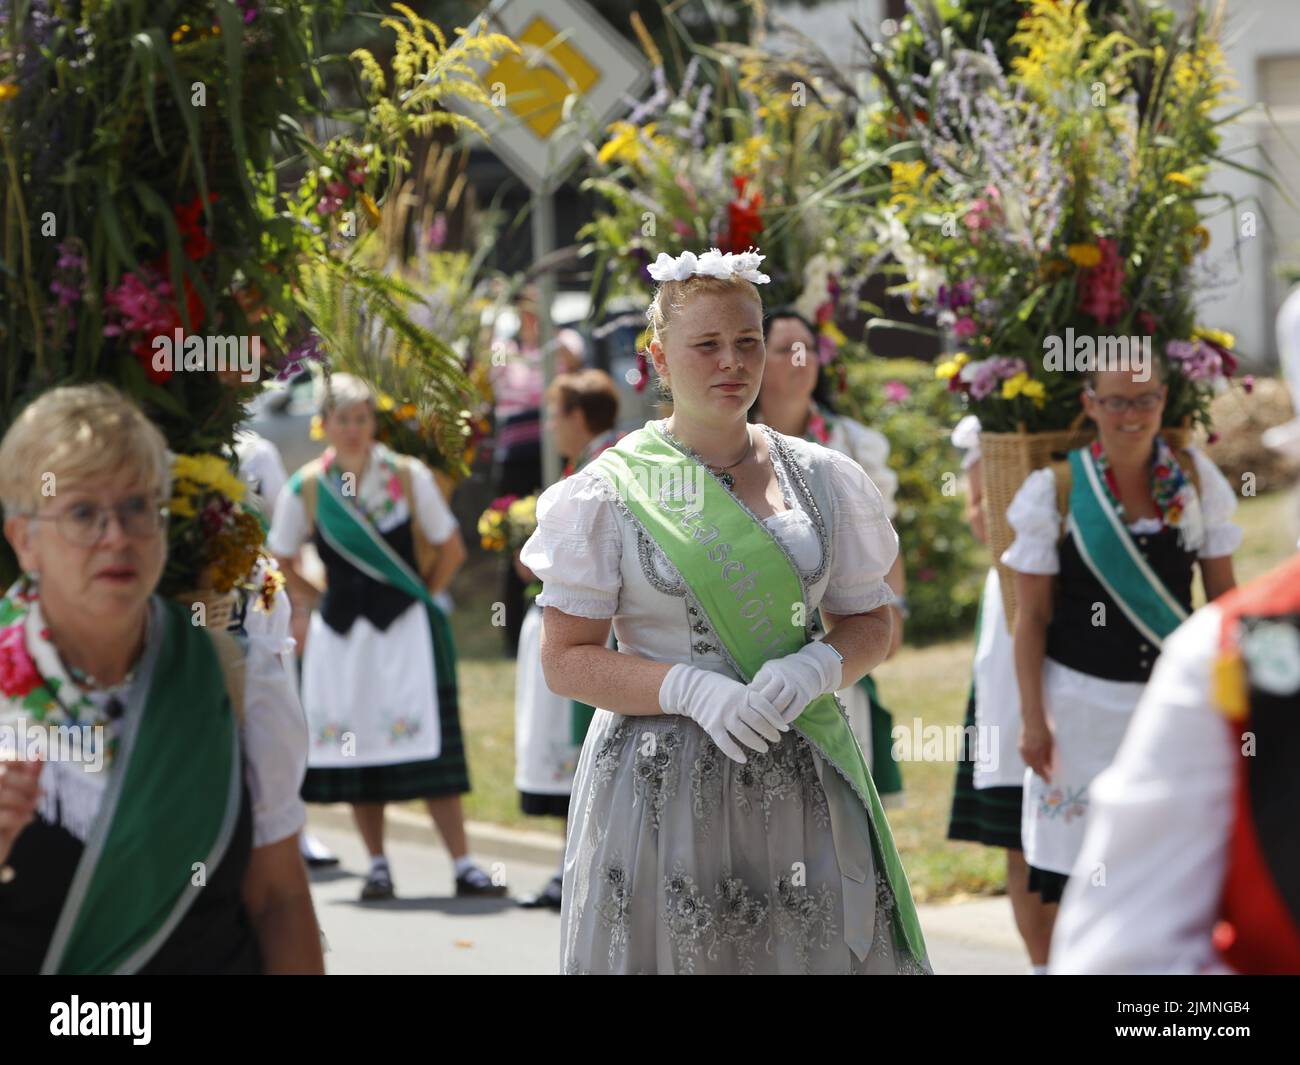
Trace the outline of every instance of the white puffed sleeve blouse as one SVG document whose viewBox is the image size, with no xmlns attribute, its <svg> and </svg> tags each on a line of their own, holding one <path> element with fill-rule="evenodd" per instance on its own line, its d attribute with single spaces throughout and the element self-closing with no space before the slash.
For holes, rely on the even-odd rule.
<svg viewBox="0 0 1300 1065">
<path fill-rule="evenodd" d="M 1032 472 L 1015 495 L 1007 511 L 1007 519 L 1015 533 L 1015 540 L 1001 555 L 1001 562 L 1013 570 L 1029 574 L 1052 575 L 1059 573 L 1057 545 L 1063 517 L 1057 509 L 1055 476 L 1050 466 Z M 1195 447 L 1187 449 L 1193 457 L 1200 483 L 1199 492 L 1204 533 L 1203 541 L 1197 553 L 1199 558 L 1208 559 L 1231 555 L 1241 543 L 1244 531 L 1232 521 L 1237 504 L 1236 495 L 1224 475 L 1204 453 Z M 1155 533 L 1161 526 L 1159 519 L 1140 519 L 1128 526 L 1135 533 Z"/>
<path fill-rule="evenodd" d="M 683 661 L 726 672 L 716 636 L 692 606 L 688 588 L 673 565 L 616 500 L 598 473 L 580 471 L 544 490 L 536 507 L 538 526 L 521 550 L 520 560 L 544 583 L 536 605 L 591 619 L 612 618 L 620 649 L 657 660 Z M 786 548 L 798 571 L 811 610 L 820 607 L 840 615 L 864 613 L 893 601 L 893 594 L 884 579 L 897 554 L 898 542 L 879 489 L 855 461 L 835 451 L 763 427 L 787 509 L 762 519 L 763 526 Z"/>
</svg>

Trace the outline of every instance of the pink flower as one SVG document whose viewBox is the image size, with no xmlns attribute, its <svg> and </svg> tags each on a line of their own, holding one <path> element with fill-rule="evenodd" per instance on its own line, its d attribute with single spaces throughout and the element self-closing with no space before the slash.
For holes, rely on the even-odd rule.
<svg viewBox="0 0 1300 1065">
<path fill-rule="evenodd" d="M 1096 266 L 1083 271 L 1081 285 L 1082 290 L 1079 302 L 1079 309 L 1091 315 L 1103 326 L 1109 327 L 1117 322 L 1127 310 L 1128 302 L 1122 293 L 1124 282 L 1123 264 L 1115 241 L 1110 238 L 1100 238 L 1097 243 L 1102 255 L 1101 261 Z"/>
<path fill-rule="evenodd" d="M 26 649 L 22 624 L 17 623 L 0 632 L 0 692 L 14 698 L 22 698 L 41 685 L 42 680 Z"/>
<path fill-rule="evenodd" d="M 360 186 L 364 184 L 367 176 L 367 166 L 363 161 L 355 160 L 349 166 L 346 171 L 346 175 L 349 182 L 354 186 Z"/>
<path fill-rule="evenodd" d="M 1207 439 L 1207 444 L 1213 444 L 1217 442 L 1220 438 L 1220 434 L 1217 432 L 1211 432 Z"/>
<path fill-rule="evenodd" d="M 824 366 L 833 360 L 838 352 L 838 348 L 834 339 L 829 335 L 825 333 L 819 333 L 817 338 L 818 346 L 818 350 L 819 364 Z"/>
<path fill-rule="evenodd" d="M 1253 391 L 1254 383 L 1253 375 L 1246 375 L 1242 379 L 1242 383 L 1245 391 L 1248 395 Z"/>
<path fill-rule="evenodd" d="M 979 331 L 974 319 L 967 317 L 960 317 L 953 325 L 952 330 L 955 336 L 961 339 L 965 339 L 975 335 Z"/>
<path fill-rule="evenodd" d="M 885 383 L 883 387 L 883 391 L 886 398 L 889 402 L 900 402 L 908 398 L 912 392 L 904 383 L 894 380 Z"/>
<path fill-rule="evenodd" d="M 395 472 L 388 481 L 387 486 L 387 493 L 390 499 L 395 502 L 400 501 L 403 494 L 400 480 Z"/>
</svg>

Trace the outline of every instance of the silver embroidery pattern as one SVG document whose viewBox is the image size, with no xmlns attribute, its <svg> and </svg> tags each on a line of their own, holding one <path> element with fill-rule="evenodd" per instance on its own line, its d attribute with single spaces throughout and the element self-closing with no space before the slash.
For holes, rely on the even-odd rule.
<svg viewBox="0 0 1300 1065">
<path fill-rule="evenodd" d="M 731 877 L 718 884 L 716 908 L 717 939 L 735 949 L 741 973 L 747 975 L 754 973 L 756 938 L 767 925 L 769 905 L 767 897 L 756 898 L 741 878 Z"/>
<path fill-rule="evenodd" d="M 713 911 L 692 877 L 687 874 L 682 862 L 677 861 L 673 870 L 664 880 L 665 907 L 664 922 L 674 955 L 674 970 L 690 974 L 694 973 L 702 942 L 713 926 Z"/>
<path fill-rule="evenodd" d="M 591 792 L 593 797 L 612 780 L 617 772 L 624 744 L 630 734 L 630 719 L 620 715 L 618 721 L 602 742 L 594 757 Z"/>
<path fill-rule="evenodd" d="M 699 753 L 691 766 L 691 795 L 693 816 L 698 823 L 702 835 L 709 834 L 713 814 L 720 805 L 722 792 L 721 773 L 725 756 L 708 737 L 700 746 Z"/>
<path fill-rule="evenodd" d="M 647 733 L 648 744 L 639 740 L 633 771 L 633 785 L 637 799 L 646 802 L 654 830 L 659 829 L 663 811 L 666 805 L 677 793 L 680 767 L 675 755 L 682 743 L 675 720 L 672 727 Z"/>
<path fill-rule="evenodd" d="M 815 943 L 821 951 L 829 950 L 838 933 L 835 917 L 837 899 L 826 884 L 822 884 L 815 890 L 808 886 L 796 886 L 790 876 L 780 876 L 775 883 L 775 904 L 773 910 L 773 923 L 778 934 L 791 941 L 800 964 L 808 971 L 809 965 L 809 945 Z"/>
<path fill-rule="evenodd" d="M 792 476 L 794 487 L 807 513 L 811 515 L 817 534 L 821 551 L 820 564 L 810 573 L 799 572 L 806 587 L 811 587 L 825 574 L 829 561 L 829 537 L 823 515 L 797 461 L 783 438 L 768 426 L 762 425 L 769 442 L 769 452 L 777 456 L 786 473 Z"/>
<path fill-rule="evenodd" d="M 615 966 L 618 955 L 625 952 L 628 944 L 632 896 L 627 871 L 620 858 L 616 857 L 614 861 L 605 864 L 601 870 L 600 882 L 602 888 L 597 906 L 597 912 L 603 925 L 610 931 L 610 941 L 608 956 L 611 969 Z"/>
</svg>

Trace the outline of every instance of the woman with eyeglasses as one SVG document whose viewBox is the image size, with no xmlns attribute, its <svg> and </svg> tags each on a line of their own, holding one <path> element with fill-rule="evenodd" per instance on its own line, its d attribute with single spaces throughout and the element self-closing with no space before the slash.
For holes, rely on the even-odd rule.
<svg viewBox="0 0 1300 1065">
<path fill-rule="evenodd" d="M 1243 535 L 1232 519 L 1237 497 L 1220 471 L 1197 448 L 1175 451 L 1160 434 L 1167 390 L 1158 359 L 1148 379 L 1115 368 L 1086 375 L 1081 405 L 1098 430 L 1096 441 L 1029 475 L 1006 512 L 1016 537 L 1000 560 L 1015 572 L 1017 599 L 1014 647 L 1021 713 L 1020 749 L 1026 765 L 1021 831 L 1030 887 L 1048 904 L 1058 903 L 1081 847 L 1092 779 L 1113 760 L 1166 637 L 1191 613 L 1193 569 L 1198 565 L 1209 601 L 1235 587 L 1231 556 Z M 1103 868 L 1086 874 L 1103 878 Z"/>
<path fill-rule="evenodd" d="M 228 635 L 193 625 L 189 609 L 153 594 L 166 563 L 166 507 L 172 479 L 163 435 L 126 397 L 104 384 L 56 388 L 26 406 L 0 442 L 0 491 L 5 533 L 25 574 L 0 597 L 0 973 L 322 973 L 321 942 L 297 839 L 306 815 L 297 793 L 306 761 L 306 726 L 284 669 L 278 686 L 255 640 L 243 651 Z"/>
</svg>

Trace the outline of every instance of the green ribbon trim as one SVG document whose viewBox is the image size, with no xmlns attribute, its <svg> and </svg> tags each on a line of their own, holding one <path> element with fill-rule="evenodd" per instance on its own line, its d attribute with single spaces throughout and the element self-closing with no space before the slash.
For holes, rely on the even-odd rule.
<svg viewBox="0 0 1300 1065">
<path fill-rule="evenodd" d="M 748 683 L 765 661 L 794 653 L 810 640 L 805 621 L 809 612 L 802 582 L 789 555 L 766 527 L 753 519 L 715 477 L 648 427 L 630 433 L 595 459 L 588 467 L 611 481 L 623 500 L 677 568 L 712 623 L 743 681 Z M 796 729 L 853 788 L 871 820 L 870 844 L 879 867 L 883 868 L 896 898 L 897 915 L 908 947 L 919 962 L 927 954 L 908 882 L 875 786 L 859 746 L 833 693 L 813 700 L 793 723 Z"/>
<path fill-rule="evenodd" d="M 317 511 L 316 520 L 322 536 L 354 568 L 379 582 L 398 588 L 424 604 L 430 621 L 437 687 L 444 690 L 455 687 L 456 654 L 453 636 L 448 620 L 421 579 L 379 534 L 371 523 L 343 497 L 337 484 L 330 477 L 318 475 Z M 411 521 L 419 520 L 412 510 Z"/>
<path fill-rule="evenodd" d="M 1069 452 L 1072 480 L 1069 504 L 1069 527 L 1084 563 L 1140 632 L 1158 647 L 1189 615 L 1144 558 L 1106 497 L 1100 473 L 1088 449 L 1082 448 Z"/>
<path fill-rule="evenodd" d="M 155 955 L 203 889 L 195 882 L 199 862 L 209 878 L 226 853 L 238 814 L 241 782 L 237 729 L 216 650 L 204 629 L 191 625 L 188 612 L 181 604 L 157 598 L 151 600 L 151 633 L 135 684 L 128 694 L 122 737 L 99 815 L 84 848 L 42 968 L 43 973 L 91 975 L 135 972 Z"/>
</svg>

